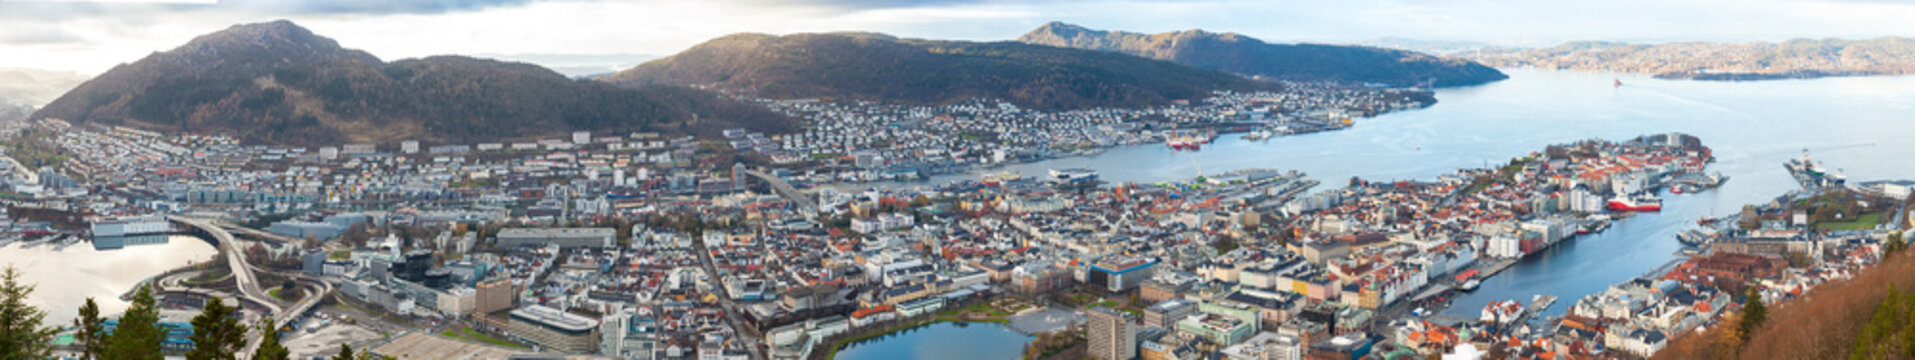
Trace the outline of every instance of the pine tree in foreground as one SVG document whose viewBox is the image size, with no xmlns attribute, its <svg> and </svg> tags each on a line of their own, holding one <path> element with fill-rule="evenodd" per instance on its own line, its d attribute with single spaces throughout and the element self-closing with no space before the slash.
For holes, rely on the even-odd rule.
<svg viewBox="0 0 1915 360">
<path fill-rule="evenodd" d="M 107 335 L 104 329 L 104 320 L 100 315 L 100 309 L 93 298 L 88 297 L 78 311 L 78 317 L 74 320 L 75 334 L 75 344 L 81 349 L 81 359 L 102 359 L 107 345 Z"/>
<path fill-rule="evenodd" d="M 162 360 L 161 347 L 167 331 L 159 324 L 159 314 L 155 299 L 149 286 L 140 286 L 135 292 L 131 305 L 121 317 L 115 329 L 107 336 L 106 347 L 101 358 L 119 360 Z"/>
<path fill-rule="evenodd" d="M 46 313 L 26 303 L 28 297 L 34 290 L 34 286 L 18 283 L 20 275 L 15 268 L 10 266 L 0 273 L 0 359 L 26 359 L 49 358 L 52 349 L 51 342 L 55 337 L 57 329 L 41 325 Z"/>
<path fill-rule="evenodd" d="M 277 326 L 272 319 L 268 318 L 262 322 L 258 329 L 261 333 L 261 342 L 259 346 L 255 351 L 251 359 L 256 360 L 289 360 L 289 351 L 279 341 L 279 331 Z"/>
<path fill-rule="evenodd" d="M 237 308 L 224 305 L 221 299 L 214 297 L 207 303 L 202 312 L 192 320 L 194 332 L 191 339 L 196 347 L 185 355 L 188 360 L 236 360 L 238 353 L 245 342 L 246 327 L 240 324 L 237 315 Z"/>
</svg>

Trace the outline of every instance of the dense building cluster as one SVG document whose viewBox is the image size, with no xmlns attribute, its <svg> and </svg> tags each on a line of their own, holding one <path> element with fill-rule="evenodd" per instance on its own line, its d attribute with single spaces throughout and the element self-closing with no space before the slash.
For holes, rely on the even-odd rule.
<svg viewBox="0 0 1915 360">
<path fill-rule="evenodd" d="M 1906 187 L 1817 187 L 1712 223 L 1706 252 L 1569 304 L 1566 316 L 1543 319 L 1553 297 L 1492 302 L 1478 319 L 1434 315 L 1455 297 L 1519 259 L 1658 205 L 1657 195 L 1706 189 L 1722 179 L 1704 172 L 1712 151 L 1686 134 L 1651 135 L 1627 141 L 1590 140 L 1547 147 L 1490 169 L 1463 169 L 1434 179 L 1378 182 L 1355 179 L 1330 190 L 1296 170 L 1247 169 L 1155 184 L 1102 183 L 1094 169 L 1058 169 L 1049 174 L 1000 174 L 936 185 L 855 190 L 818 185 L 907 168 L 955 171 L 1064 151 L 1154 141 L 1168 130 L 1273 123 L 1401 108 L 1324 92 L 1355 91 L 1296 85 L 1292 93 L 1220 94 L 1197 104 L 1142 110 L 1031 111 L 984 100 L 931 108 L 773 100 L 763 104 L 807 119 L 806 131 L 785 137 L 727 130 L 723 139 L 669 138 L 643 133 L 470 146 L 357 144 L 313 149 L 246 145 L 215 135 L 165 135 L 126 128 L 47 121 L 8 124 L 0 130 L 41 157 L 7 162 L 7 191 L 16 196 L 15 229 L 92 235 L 150 233 L 169 214 L 213 219 L 257 229 L 250 238 L 273 246 L 248 252 L 269 274 L 336 284 L 337 298 L 357 309 L 489 336 L 503 344 L 536 346 L 541 351 L 632 358 L 811 358 L 848 341 L 935 319 L 1000 320 L 1016 332 L 1073 334 L 1086 357 L 1102 358 L 1187 358 L 1218 354 L 1235 358 L 1354 358 L 1466 352 L 1475 349 L 1547 354 L 1646 354 L 1734 309 L 1750 289 L 1781 300 L 1875 260 L 1880 233 L 1867 228 L 1818 232 L 1807 205 L 1877 213 Z M 446 339 L 427 335 L 369 345 L 399 354 Z M 753 154 L 789 160 L 753 165 L 738 160 Z M 139 239 L 95 246 L 140 246 Z"/>
</svg>

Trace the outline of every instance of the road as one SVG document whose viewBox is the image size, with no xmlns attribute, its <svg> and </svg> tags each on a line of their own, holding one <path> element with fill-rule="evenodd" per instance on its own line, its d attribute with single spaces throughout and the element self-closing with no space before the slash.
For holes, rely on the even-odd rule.
<svg viewBox="0 0 1915 360">
<path fill-rule="evenodd" d="M 741 315 L 745 312 L 743 306 L 733 301 L 733 298 L 728 289 L 720 283 L 719 274 L 716 269 L 715 262 L 711 257 L 711 253 L 702 240 L 693 240 L 694 251 L 698 253 L 701 263 L 707 272 L 709 279 L 717 284 L 719 302 L 725 308 L 728 319 L 753 359 L 769 359 L 768 355 L 759 347 L 765 343 L 754 333 L 744 328 L 745 321 Z"/>
<path fill-rule="evenodd" d="M 266 307 L 274 314 L 280 314 L 284 309 L 269 294 L 259 288 L 253 267 L 244 259 L 245 255 L 244 251 L 236 245 L 238 240 L 228 232 L 202 220 L 188 218 L 176 216 L 168 216 L 168 220 L 200 229 L 213 237 L 221 253 L 226 254 L 229 268 L 234 276 L 240 296 Z"/>
<path fill-rule="evenodd" d="M 773 190 L 777 194 L 793 201 L 803 210 L 807 212 L 813 212 L 817 211 L 818 207 L 816 200 L 811 198 L 800 192 L 788 182 L 781 178 L 764 173 L 759 171 L 746 169 L 745 173 L 750 176 L 759 178 L 767 182 Z"/>
<path fill-rule="evenodd" d="M 333 284 L 321 278 L 295 273 L 282 275 L 316 283 L 318 292 L 304 298 L 289 309 L 285 307 L 275 298 L 260 288 L 255 273 L 262 271 L 246 260 L 240 241 L 224 228 L 204 220 L 177 216 L 167 216 L 169 221 L 197 228 L 213 237 L 218 247 L 227 259 L 241 297 L 267 308 L 269 313 L 275 324 L 284 325 L 289 323 L 301 314 L 315 306 L 332 290 Z M 251 341 L 241 353 L 251 354 L 258 345 L 257 341 Z"/>
</svg>

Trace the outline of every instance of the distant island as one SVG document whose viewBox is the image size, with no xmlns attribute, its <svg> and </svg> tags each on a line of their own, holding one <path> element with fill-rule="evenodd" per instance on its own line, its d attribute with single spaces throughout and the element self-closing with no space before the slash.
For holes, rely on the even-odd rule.
<svg viewBox="0 0 1915 360">
<path fill-rule="evenodd" d="M 1864 40 L 1820 39 L 1794 39 L 1778 43 L 1762 42 L 1736 43 L 1688 42 L 1657 44 L 1633 44 L 1613 42 L 1572 42 L 1548 48 L 1532 49 L 1491 48 L 1458 52 L 1453 55 L 1498 67 L 1523 67 L 1547 69 L 1590 70 L 1654 74 L 1656 78 L 1722 81 L 1740 81 L 1815 78 L 1835 76 L 1901 75 L 1915 73 L 1915 38 L 1884 37 Z"/>
</svg>

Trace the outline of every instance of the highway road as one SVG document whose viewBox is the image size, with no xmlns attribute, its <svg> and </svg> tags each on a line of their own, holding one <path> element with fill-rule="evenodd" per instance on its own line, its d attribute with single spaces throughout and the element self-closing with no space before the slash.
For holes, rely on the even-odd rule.
<svg viewBox="0 0 1915 360">
<path fill-rule="evenodd" d="M 781 178 L 755 170 L 745 170 L 745 173 L 750 176 L 759 178 L 767 182 L 773 190 L 777 194 L 793 201 L 803 210 L 807 212 L 816 212 L 819 208 L 816 200 L 809 197 Z"/>
<path fill-rule="evenodd" d="M 279 274 L 319 284 L 316 293 L 305 297 L 288 308 L 260 287 L 255 273 L 264 271 L 255 267 L 245 259 L 242 242 L 224 228 L 205 220 L 176 216 L 167 216 L 169 221 L 196 228 L 212 236 L 220 249 L 227 259 L 241 297 L 267 308 L 268 312 L 275 323 L 283 326 L 301 314 L 315 306 L 331 291 L 334 285 L 325 279 L 297 273 Z M 258 345 L 257 341 L 258 337 L 254 337 L 241 353 L 250 355 Z"/>
</svg>

